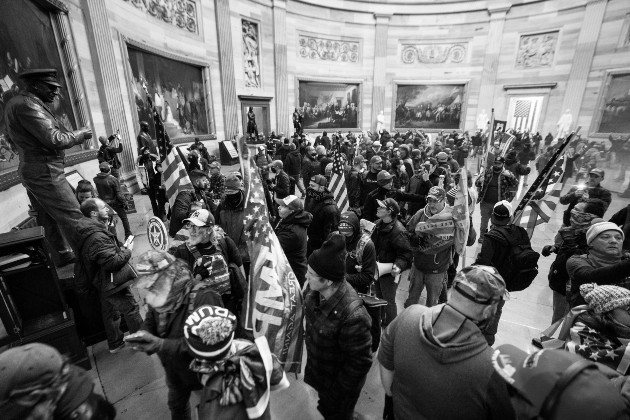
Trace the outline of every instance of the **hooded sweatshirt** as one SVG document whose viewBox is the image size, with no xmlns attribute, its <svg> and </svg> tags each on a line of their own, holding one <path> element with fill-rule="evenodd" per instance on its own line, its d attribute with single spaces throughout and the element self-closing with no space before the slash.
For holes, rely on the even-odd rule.
<svg viewBox="0 0 630 420">
<path fill-rule="evenodd" d="M 382 338 L 378 358 L 381 365 L 386 369 L 394 372 L 392 388 L 395 419 L 476 419 L 514 419 L 515 415 L 510 402 L 506 384 L 492 366 L 492 352 L 477 325 L 447 304 L 428 308 L 421 305 L 413 305 L 404 310 L 388 327 Z"/>
<path fill-rule="evenodd" d="M 307 230 L 313 219 L 312 215 L 306 211 L 300 210 L 291 214 L 284 219 L 281 219 L 275 229 L 276 234 L 289 263 L 300 284 L 304 284 L 307 268 L 307 260 L 306 256 L 307 250 Z"/>
</svg>

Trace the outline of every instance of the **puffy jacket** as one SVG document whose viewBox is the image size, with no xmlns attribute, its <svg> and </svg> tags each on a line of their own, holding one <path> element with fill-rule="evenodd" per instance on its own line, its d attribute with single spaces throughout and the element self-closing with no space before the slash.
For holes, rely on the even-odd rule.
<svg viewBox="0 0 630 420">
<path fill-rule="evenodd" d="M 300 284 L 304 284 L 307 268 L 307 230 L 313 220 L 313 216 L 309 213 L 302 210 L 291 214 L 284 219 L 281 219 L 275 228 L 275 231 L 284 252 L 290 265 Z"/>
<path fill-rule="evenodd" d="M 118 179 L 108 173 L 99 173 L 93 179 L 96 188 L 99 196 L 104 202 L 111 206 L 120 205 L 124 205 L 126 201 L 121 191 Z"/>
<path fill-rule="evenodd" d="M 318 161 L 314 161 L 309 157 L 305 156 L 302 161 L 301 172 L 302 177 L 305 185 L 309 184 L 311 177 L 317 174 L 321 174 L 320 170 L 320 166 Z"/>
<path fill-rule="evenodd" d="M 308 246 L 310 251 L 319 249 L 328 236 L 332 231 L 337 230 L 340 218 L 340 212 L 333 198 L 332 194 L 329 193 L 325 195 L 321 201 L 310 200 L 306 210 L 313 215 L 313 219 L 307 230 L 308 236 Z"/>
<path fill-rule="evenodd" d="M 283 162 L 284 170 L 288 175 L 292 177 L 296 177 L 301 174 L 302 164 L 302 157 L 298 150 L 294 150 L 287 154 L 287 155 Z"/>
<path fill-rule="evenodd" d="M 63 151 L 83 142 L 84 135 L 77 131 L 68 131 L 62 126 L 49 108 L 38 98 L 30 92 L 22 91 L 16 96 L 10 99 L 6 106 L 5 115 L 6 126 L 9 137 L 18 150 L 21 162 L 28 162 L 29 158 L 42 156 L 62 160 L 65 155 Z"/>
<path fill-rule="evenodd" d="M 131 251 L 120 247 L 115 234 L 109 231 L 106 224 L 90 218 L 85 217 L 76 221 L 77 234 L 80 239 L 80 251 L 77 263 L 80 267 L 75 267 L 75 274 L 77 274 L 77 289 L 81 294 L 87 291 L 93 286 L 100 294 L 109 295 L 123 289 L 131 284 L 132 280 L 118 286 L 111 282 L 110 274 L 121 270 L 131 258 Z"/>
<path fill-rule="evenodd" d="M 286 172 L 282 170 L 276 174 L 275 183 L 272 190 L 275 194 L 275 198 L 283 198 L 287 197 L 290 193 L 290 181 L 289 177 Z"/>
<path fill-rule="evenodd" d="M 371 237 L 376 249 L 376 258 L 377 262 L 386 263 L 394 263 L 403 271 L 410 267 L 412 257 L 412 253 L 409 241 L 404 227 L 400 221 L 396 220 L 385 225 L 382 220 L 378 220 Z"/>
</svg>

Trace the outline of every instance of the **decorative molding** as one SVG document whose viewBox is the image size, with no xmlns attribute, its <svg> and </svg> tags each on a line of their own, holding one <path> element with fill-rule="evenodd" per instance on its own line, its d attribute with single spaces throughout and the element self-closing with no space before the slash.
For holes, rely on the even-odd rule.
<svg viewBox="0 0 630 420">
<path fill-rule="evenodd" d="M 259 24 L 256 22 L 244 18 L 241 19 L 242 33 L 243 70 L 245 77 L 245 87 L 259 88 L 262 87 L 260 69 L 260 57 Z"/>
<path fill-rule="evenodd" d="M 197 4 L 195 0 L 124 0 L 125 2 L 133 4 L 137 8 L 144 11 L 148 14 L 159 20 L 173 25 L 181 29 L 185 29 L 192 33 L 198 33 Z"/>
<path fill-rule="evenodd" d="M 625 15 L 621 33 L 619 37 L 617 48 L 630 47 L 630 13 Z"/>
<path fill-rule="evenodd" d="M 545 32 L 532 34 L 525 34 L 520 36 L 515 65 L 516 67 L 530 69 L 530 68 L 551 67 L 553 64 L 555 53 L 559 37 L 559 30 Z"/>
<path fill-rule="evenodd" d="M 467 56 L 468 44 L 465 42 L 458 42 L 454 43 L 449 43 L 413 44 L 402 44 L 401 57 L 401 61 L 405 64 L 412 64 L 416 62 L 423 64 L 461 63 L 466 60 Z"/>
<path fill-rule="evenodd" d="M 299 35 L 299 55 L 303 58 L 327 61 L 337 61 L 355 63 L 359 62 L 360 41 L 337 40 L 307 35 Z"/>
<path fill-rule="evenodd" d="M 504 85 L 503 88 L 505 90 L 528 89 L 552 89 L 556 87 L 557 86 L 557 82 L 551 82 L 547 83 L 538 83 L 526 84 L 508 85 Z"/>
<path fill-rule="evenodd" d="M 266 101 L 269 101 L 274 98 L 270 96 L 246 95 L 238 95 L 239 100 L 243 101 L 244 100 Z"/>
</svg>

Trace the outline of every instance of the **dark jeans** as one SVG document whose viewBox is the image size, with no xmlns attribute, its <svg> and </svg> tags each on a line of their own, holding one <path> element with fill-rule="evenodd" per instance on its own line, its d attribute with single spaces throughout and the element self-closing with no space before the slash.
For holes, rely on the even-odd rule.
<svg viewBox="0 0 630 420">
<path fill-rule="evenodd" d="M 319 399 L 317 409 L 321 413 L 325 420 L 353 420 L 354 409 L 358 399 L 359 395 L 353 396 L 344 396 L 341 400 L 334 401 L 326 394 L 319 393 Z M 335 394 L 336 400 L 341 397 Z"/>
<path fill-rule="evenodd" d="M 167 378 L 166 382 L 168 389 L 167 404 L 171 413 L 171 420 L 191 420 L 191 415 L 190 397 L 191 395 L 192 389 L 187 387 L 178 386 L 172 383 Z"/>
<path fill-rule="evenodd" d="M 124 206 L 118 203 L 114 203 L 109 205 L 116 211 L 116 213 L 120 218 L 122 222 L 125 234 L 125 238 L 133 234 L 132 230 L 131 230 L 126 211 L 125 210 Z"/>
<path fill-rule="evenodd" d="M 129 288 L 124 289 L 108 296 L 101 295 L 101 312 L 107 338 L 109 349 L 114 349 L 120 346 L 123 341 L 123 333 L 120 329 L 120 318 L 116 316 L 117 311 L 123 316 L 131 334 L 139 330 L 143 321 L 139 313 L 139 308 Z"/>
<path fill-rule="evenodd" d="M 65 177 L 63 163 L 40 163 L 20 162 L 18 171 L 33 208 L 37 213 L 38 224 L 44 228 L 46 237 L 52 247 L 58 252 L 63 252 L 71 248 L 77 255 L 80 243 L 76 230 L 76 221 L 84 217 L 79 208 L 79 204 L 70 186 Z"/>
<path fill-rule="evenodd" d="M 459 260 L 459 254 L 453 252 L 453 260 L 447 271 L 447 286 L 443 288 L 441 292 L 438 300 L 438 304 L 447 303 L 447 292 L 452 286 L 455 277 L 456 277 Z"/>
<path fill-rule="evenodd" d="M 379 278 L 374 284 L 374 289 L 375 293 L 378 298 L 386 300 L 389 303 L 385 309 L 385 315 L 383 321 L 383 327 L 385 327 L 397 317 L 396 295 L 398 284 L 394 282 L 394 278 L 390 273 Z"/>
<path fill-rule="evenodd" d="M 497 332 L 500 319 L 502 313 L 502 309 L 506 301 L 502 300 L 497 304 L 497 310 L 494 316 L 490 320 L 488 324 L 481 330 L 489 346 L 493 345 L 495 341 L 495 336 Z"/>
<path fill-rule="evenodd" d="M 445 288 L 446 273 L 424 273 L 414 266 L 413 264 L 409 276 L 410 285 L 409 288 L 409 294 L 404 306 L 405 308 L 414 304 L 418 304 L 425 285 L 427 290 L 427 296 L 425 306 L 430 307 L 434 306 L 438 303 L 438 299 L 441 291 Z"/>
<path fill-rule="evenodd" d="M 148 193 L 150 200 L 154 216 L 159 217 L 157 218 L 163 219 L 165 215 L 165 206 L 166 200 L 165 191 L 158 188 L 152 187 L 148 189 Z"/>
<path fill-rule="evenodd" d="M 119 170 L 118 168 L 111 167 L 110 170 L 111 176 L 112 174 L 115 178 L 120 179 L 120 175 Z"/>
</svg>

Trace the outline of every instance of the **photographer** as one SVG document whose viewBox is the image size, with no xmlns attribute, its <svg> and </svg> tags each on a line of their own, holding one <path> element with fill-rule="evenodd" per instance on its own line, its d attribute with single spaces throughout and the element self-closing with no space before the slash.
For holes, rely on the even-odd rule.
<svg viewBox="0 0 630 420">
<path fill-rule="evenodd" d="M 99 166 L 100 172 L 93 178 L 99 197 L 108 205 L 115 210 L 122 222 L 125 233 L 125 238 L 127 238 L 133 234 L 130 227 L 125 208 L 126 206 L 126 201 L 124 196 L 121 191 L 120 184 L 117 178 L 116 178 L 110 174 L 110 165 L 106 162 L 102 162 Z"/>
<path fill-rule="evenodd" d="M 119 134 L 109 135 L 108 140 L 103 136 L 99 136 L 100 147 L 97 155 L 99 163 L 106 162 L 110 165 L 111 173 L 115 178 L 120 179 L 119 171 L 121 164 L 117 154 L 122 152 L 123 148 L 122 144 L 119 142 L 118 147 L 114 146 L 116 140 L 120 140 Z"/>
<path fill-rule="evenodd" d="M 579 184 L 571 188 L 568 193 L 561 197 L 560 198 L 560 203 L 568 206 L 563 215 L 563 226 L 570 226 L 571 211 L 577 203 L 585 201 L 589 199 L 593 200 L 594 199 L 600 200 L 604 206 L 604 212 L 607 210 L 611 202 L 611 192 L 600 185 L 604 178 L 605 174 L 604 170 L 598 168 L 594 168 L 589 171 L 589 180 L 584 184 Z"/>
</svg>

